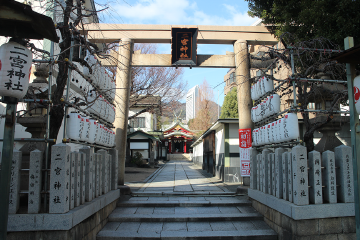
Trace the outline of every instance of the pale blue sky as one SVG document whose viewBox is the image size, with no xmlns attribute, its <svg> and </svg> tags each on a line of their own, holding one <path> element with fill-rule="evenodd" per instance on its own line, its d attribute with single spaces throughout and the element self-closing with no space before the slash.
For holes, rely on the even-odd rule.
<svg viewBox="0 0 360 240">
<path fill-rule="evenodd" d="M 99 15 L 100 22 L 105 23 L 142 24 L 170 24 L 193 25 L 212 25 L 235 26 L 248 26 L 258 20 L 247 16 L 248 4 L 243 0 L 174 0 L 103 0 L 109 8 Z M 196 85 L 200 85 L 205 78 L 211 87 L 213 87 L 215 101 L 221 106 L 223 102 L 224 96 L 223 92 L 224 88 L 223 79 L 229 69 L 222 69 L 186 68 L 183 77 L 183 81 L 186 81 L 189 89 Z M 208 45 L 198 44 L 198 54 L 224 54 L 228 51 L 233 51 L 233 45 Z M 159 44 L 159 53 L 171 53 L 170 44 Z M 97 6 L 98 11 L 103 6 Z"/>
</svg>

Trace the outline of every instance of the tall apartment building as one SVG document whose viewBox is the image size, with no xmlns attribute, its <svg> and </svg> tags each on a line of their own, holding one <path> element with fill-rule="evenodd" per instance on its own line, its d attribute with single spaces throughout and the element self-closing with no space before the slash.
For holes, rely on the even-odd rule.
<svg viewBox="0 0 360 240">
<path fill-rule="evenodd" d="M 186 119 L 187 121 L 196 117 L 196 109 L 199 93 L 199 87 L 200 86 L 196 85 L 188 91 L 186 98 Z"/>
</svg>

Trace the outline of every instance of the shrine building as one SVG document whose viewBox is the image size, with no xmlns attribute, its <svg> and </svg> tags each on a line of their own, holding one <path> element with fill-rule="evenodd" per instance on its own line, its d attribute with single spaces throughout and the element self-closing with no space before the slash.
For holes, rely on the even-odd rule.
<svg viewBox="0 0 360 240">
<path fill-rule="evenodd" d="M 192 144 L 195 138 L 195 134 L 188 127 L 183 124 L 178 120 L 174 122 L 168 127 L 163 131 L 164 138 L 163 142 L 167 148 L 167 154 L 187 153 L 191 153 L 192 152 L 192 148 L 190 147 Z"/>
</svg>

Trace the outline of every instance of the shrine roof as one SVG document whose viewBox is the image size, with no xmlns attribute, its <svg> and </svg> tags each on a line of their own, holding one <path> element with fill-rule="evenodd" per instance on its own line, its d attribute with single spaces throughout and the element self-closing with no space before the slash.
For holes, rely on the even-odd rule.
<svg viewBox="0 0 360 240">
<path fill-rule="evenodd" d="M 192 132 L 192 130 L 191 130 L 183 124 L 178 120 L 174 122 L 170 125 L 170 126 L 163 130 L 165 131 L 162 132 L 166 132 L 174 128 L 178 125 L 182 128 L 190 132 Z"/>
<path fill-rule="evenodd" d="M 174 136 L 178 136 L 178 135 L 190 138 L 194 138 L 194 136 L 192 135 L 181 132 L 175 131 L 177 132 L 173 132 L 169 134 L 165 135 L 164 134 L 164 138 L 166 138 Z"/>
<path fill-rule="evenodd" d="M 127 138 L 131 138 L 137 135 L 140 135 L 147 138 L 157 141 L 159 141 L 159 137 L 156 137 L 150 134 L 144 132 L 140 130 L 139 130 L 137 131 L 136 131 L 127 135 Z"/>
</svg>

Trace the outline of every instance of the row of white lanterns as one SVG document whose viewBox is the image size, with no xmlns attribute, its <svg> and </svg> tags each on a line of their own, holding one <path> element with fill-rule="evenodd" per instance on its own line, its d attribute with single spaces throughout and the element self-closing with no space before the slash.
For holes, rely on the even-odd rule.
<svg viewBox="0 0 360 240">
<path fill-rule="evenodd" d="M 10 41 L 0 46 L 0 78 L 1 82 L 0 87 L 0 96 L 5 96 L 12 97 L 20 99 L 26 95 L 28 89 L 32 63 L 32 52 L 24 46 L 20 44 L 15 42 Z"/>
<path fill-rule="evenodd" d="M 284 117 L 266 125 L 259 128 L 254 129 L 252 132 L 253 146 L 258 146 L 285 142 L 293 140 L 298 139 L 299 135 L 298 119 L 296 113 L 287 113 Z"/>
<path fill-rule="evenodd" d="M 97 96 L 95 92 L 96 91 L 93 91 L 89 93 L 87 98 L 88 106 L 86 110 L 90 113 L 91 113 L 106 121 L 106 122 L 113 123 L 115 119 L 115 106 L 113 105 L 101 96 Z"/>
<path fill-rule="evenodd" d="M 102 67 L 98 61 L 95 56 L 88 54 L 85 60 L 91 68 L 92 72 L 91 75 L 88 67 L 84 67 L 83 70 L 83 74 L 91 79 L 95 85 L 99 87 L 105 95 L 109 97 L 112 101 L 115 98 L 116 84 L 111 78 L 107 72 L 104 67 Z"/>
<path fill-rule="evenodd" d="M 113 147 L 115 144 L 115 132 L 109 129 L 102 124 L 93 119 L 89 119 L 88 117 L 83 116 L 78 113 L 73 112 L 73 113 L 68 114 L 67 118 L 68 116 L 66 131 L 67 137 L 73 140 L 87 142 L 87 143 L 101 145 L 109 147 Z"/>
<path fill-rule="evenodd" d="M 257 100 L 267 93 L 273 91 L 274 87 L 273 84 L 273 80 L 270 79 L 264 76 L 263 76 L 254 84 L 252 85 L 251 90 L 251 99 L 253 100 Z"/>
<path fill-rule="evenodd" d="M 268 117 L 278 113 L 280 112 L 280 97 L 277 93 L 272 95 L 268 96 L 265 100 L 256 106 L 251 109 L 251 120 L 255 123 L 260 121 Z"/>
</svg>

